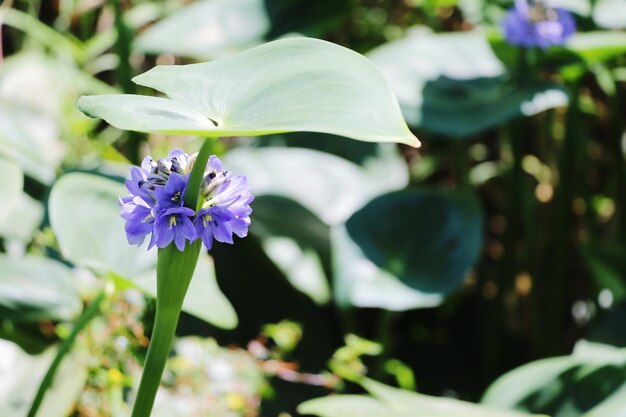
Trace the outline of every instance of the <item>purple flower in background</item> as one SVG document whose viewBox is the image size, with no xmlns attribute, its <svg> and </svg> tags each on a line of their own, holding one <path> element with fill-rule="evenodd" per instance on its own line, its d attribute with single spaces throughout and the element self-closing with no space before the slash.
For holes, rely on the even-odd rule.
<svg viewBox="0 0 626 417">
<path fill-rule="evenodd" d="M 576 29 L 574 18 L 568 11 L 558 8 L 550 8 L 545 5 L 542 0 L 515 0 L 515 5 L 507 14 L 502 23 L 502 26 L 506 40 L 512 44 L 527 47 L 533 47 L 546 48 L 555 45 L 562 45 L 566 39 L 575 33 Z"/>
<path fill-rule="evenodd" d="M 128 243 L 141 246 L 147 236 L 152 234 L 148 248 L 155 246 L 163 248 L 172 243 L 180 250 L 184 250 L 187 241 L 192 242 L 200 238 L 208 249 L 211 249 L 214 239 L 220 242 L 233 244 L 233 234 L 244 238 L 247 234 L 252 210 L 250 204 L 254 198 L 251 193 L 245 177 L 241 176 L 232 177 L 230 173 L 224 170 L 220 161 L 216 156 L 211 156 L 206 166 L 200 193 L 201 207 L 197 214 L 193 209 L 184 207 L 183 197 L 189 180 L 189 176 L 197 155 L 188 155 L 178 149 L 171 152 L 166 158 L 155 161 L 149 157 L 145 158 L 140 167 L 131 167 L 131 178 L 125 182 L 130 196 L 119 199 L 122 207 L 121 215 L 126 221 L 125 227 Z"/>
</svg>

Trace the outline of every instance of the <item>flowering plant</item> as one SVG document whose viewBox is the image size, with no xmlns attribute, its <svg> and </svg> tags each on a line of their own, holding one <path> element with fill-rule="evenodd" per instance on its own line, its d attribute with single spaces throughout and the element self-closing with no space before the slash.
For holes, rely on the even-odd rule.
<svg viewBox="0 0 626 417">
<path fill-rule="evenodd" d="M 542 0 L 515 0 L 515 5 L 507 14 L 502 22 L 502 26 L 506 40 L 512 44 L 529 48 L 536 47 L 544 49 L 554 45 L 562 45 L 576 30 L 576 25 L 573 16 L 565 9 L 547 7 Z"/>
<path fill-rule="evenodd" d="M 233 244 L 233 233 L 242 238 L 247 235 L 252 210 L 249 205 L 253 199 L 246 178 L 242 176 L 231 177 L 230 172 L 224 170 L 221 161 L 214 155 L 210 156 L 203 173 L 202 177 L 198 211 L 184 206 L 183 196 L 188 185 L 191 170 L 198 154 L 190 155 L 176 148 L 166 158 L 155 161 L 149 156 L 144 159 L 140 167 L 131 167 L 131 178 L 125 182 L 130 195 L 119 200 L 122 207 L 121 215 L 126 221 L 125 229 L 129 245 L 141 245 L 150 234 L 148 249 L 153 247 L 164 248 L 173 241 L 178 250 L 183 251 L 187 242 L 192 243 L 200 238 L 208 250 L 212 248 L 213 240 Z"/>
</svg>

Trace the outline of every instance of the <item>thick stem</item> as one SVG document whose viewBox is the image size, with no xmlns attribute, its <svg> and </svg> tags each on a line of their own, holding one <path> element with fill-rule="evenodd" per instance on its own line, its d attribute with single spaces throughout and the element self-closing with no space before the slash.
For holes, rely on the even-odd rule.
<svg viewBox="0 0 626 417">
<path fill-rule="evenodd" d="M 156 314 L 153 332 L 147 354 L 132 417 L 149 417 L 173 341 L 184 298 L 192 278 L 201 248 L 201 241 L 199 240 L 181 252 L 172 244 L 159 250 L 157 270 L 157 291 Z"/>
<path fill-rule="evenodd" d="M 96 298 L 83 312 L 74 326 L 70 334 L 62 343 L 57 353 L 43 379 L 39 387 L 28 414 L 27 417 L 35 417 L 44 398 L 46 392 L 53 382 L 57 371 L 63 359 L 70 351 L 75 340 L 78 335 L 95 316 L 99 313 L 101 304 L 105 297 L 105 293 L 103 290 Z"/>
</svg>

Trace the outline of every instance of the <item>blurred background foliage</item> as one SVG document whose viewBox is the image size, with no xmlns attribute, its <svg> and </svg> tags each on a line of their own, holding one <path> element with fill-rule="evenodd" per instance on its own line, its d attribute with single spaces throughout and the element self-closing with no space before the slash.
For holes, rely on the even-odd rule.
<svg viewBox="0 0 626 417">
<path fill-rule="evenodd" d="M 0 338 L 0 416 L 25 416 L 52 360 L 82 329 L 60 368 L 38 416 L 126 416 L 134 395 L 154 316 L 154 253 L 127 246 L 117 203 L 129 165 L 149 154 L 159 158 L 176 146 L 195 153 L 198 139 L 123 132 L 80 114 L 74 105 L 79 95 L 117 92 L 154 94 L 130 82 L 132 77 L 156 65 L 182 64 L 221 58 L 280 37 L 302 35 L 326 39 L 364 54 L 382 69 L 395 92 L 407 122 L 422 141 L 422 149 L 338 140 L 330 135 L 299 133 L 253 138 L 222 138 L 212 148 L 229 170 L 247 176 L 256 196 L 250 237 L 232 246 L 218 245 L 202 257 L 185 304 L 177 340 L 154 411 L 159 416 L 282 416 L 308 414 L 326 417 L 365 416 L 515 416 L 519 412 L 558 416 L 613 417 L 626 414 L 626 175 L 624 152 L 626 117 L 626 3 L 622 0 L 552 0 L 545 3 L 572 11 L 579 30 L 563 47 L 525 50 L 506 44 L 498 25 L 512 2 L 503 0 L 4 0 L 0 6 L 0 164 Z M 487 408 L 454 399 L 493 406 Z"/>
</svg>

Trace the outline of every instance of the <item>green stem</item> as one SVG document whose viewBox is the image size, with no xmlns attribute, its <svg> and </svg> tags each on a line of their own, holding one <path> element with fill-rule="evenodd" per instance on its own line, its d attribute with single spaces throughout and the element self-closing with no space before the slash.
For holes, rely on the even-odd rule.
<svg viewBox="0 0 626 417">
<path fill-rule="evenodd" d="M 458 189 L 465 192 L 471 188 L 469 177 L 470 165 L 466 139 L 461 138 L 455 138 L 452 143 L 454 155 Z"/>
<path fill-rule="evenodd" d="M 181 308 L 195 269 L 200 252 L 202 242 L 199 240 L 188 246 L 181 252 L 172 244 L 159 250 L 157 268 L 157 287 L 156 314 L 153 332 L 147 354 L 134 408 L 131 417 L 149 417 L 154 404 L 155 398 L 172 344 L 174 339 Z M 200 186 L 209 156 L 210 146 L 209 140 L 205 140 L 198 154 L 183 198 L 186 206 L 194 209 L 198 207 Z"/>
<path fill-rule="evenodd" d="M 53 382 L 57 370 L 63 359 L 70 351 L 75 340 L 78 335 L 95 316 L 99 313 L 101 304 L 105 297 L 105 293 L 103 290 L 96 298 L 83 312 L 74 326 L 71 333 L 62 343 L 44 377 L 39 387 L 28 414 L 27 417 L 35 417 L 44 398 L 46 392 Z"/>
</svg>

